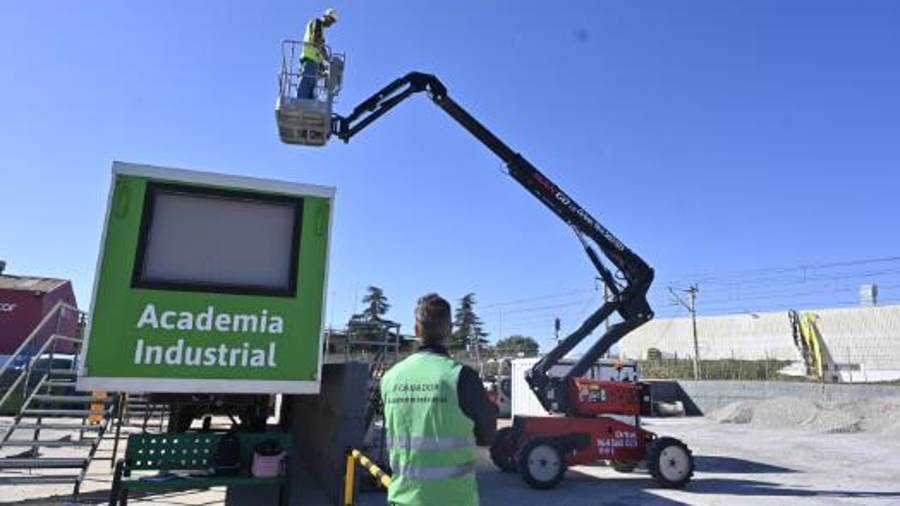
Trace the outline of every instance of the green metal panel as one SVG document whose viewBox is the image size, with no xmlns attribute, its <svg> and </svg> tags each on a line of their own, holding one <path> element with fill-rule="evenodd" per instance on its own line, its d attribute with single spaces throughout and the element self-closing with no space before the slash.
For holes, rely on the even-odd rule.
<svg viewBox="0 0 900 506">
<path fill-rule="evenodd" d="M 125 457 L 128 468 L 132 470 L 205 470 L 214 467 L 214 460 L 220 435 L 215 433 L 164 433 L 162 434 L 134 434 L 129 436 Z"/>
<path fill-rule="evenodd" d="M 127 467 L 131 470 L 207 470 L 214 467 L 214 460 L 221 433 L 207 432 L 187 432 L 185 433 L 166 433 L 160 434 L 138 433 L 129 436 L 125 456 Z M 237 433 L 240 444 L 240 459 L 244 468 L 249 468 L 255 447 L 262 441 L 277 440 L 283 449 L 289 453 L 293 446 L 291 434 L 282 432 L 262 432 L 258 433 Z"/>
<path fill-rule="evenodd" d="M 253 180 L 175 170 L 143 170 L 128 166 L 116 166 L 98 269 L 86 353 L 79 375 L 79 388 L 153 392 L 297 393 L 318 391 L 321 350 L 321 332 L 331 213 L 331 189 Z M 302 209 L 295 292 L 288 296 L 258 295 L 172 288 L 138 288 L 132 279 L 137 253 L 149 183 L 175 183 L 203 189 L 249 192 L 260 195 L 297 199 Z M 217 325 L 226 320 L 235 324 Z M 164 313 L 168 324 L 161 324 Z"/>
</svg>

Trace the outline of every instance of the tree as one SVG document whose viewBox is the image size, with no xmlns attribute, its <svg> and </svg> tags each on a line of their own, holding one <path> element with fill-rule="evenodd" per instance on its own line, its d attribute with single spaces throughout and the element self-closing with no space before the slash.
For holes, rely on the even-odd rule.
<svg viewBox="0 0 900 506">
<path fill-rule="evenodd" d="M 379 287 L 372 285 L 367 287 L 366 293 L 361 300 L 365 307 L 360 313 L 354 313 L 350 318 L 347 324 L 347 330 L 352 339 L 374 342 L 389 339 L 391 330 L 396 324 L 383 316 L 391 307 L 383 290 Z"/>
<path fill-rule="evenodd" d="M 474 293 L 468 293 L 460 299 L 459 304 L 454 316 L 454 322 L 455 328 L 451 337 L 450 347 L 458 349 L 463 349 L 474 348 L 476 353 L 488 341 L 484 338 L 489 334 L 483 331 L 483 323 L 475 312 L 474 308 L 476 301 Z"/>
<path fill-rule="evenodd" d="M 379 287 L 370 285 L 367 289 L 367 292 L 361 300 L 366 306 L 361 315 L 362 319 L 370 321 L 377 321 L 382 319 L 381 317 L 387 313 L 391 306 L 388 302 L 383 290 Z"/>
<path fill-rule="evenodd" d="M 506 355 L 519 356 L 520 352 L 525 357 L 537 356 L 539 352 L 539 343 L 533 338 L 528 336 L 518 335 L 512 335 L 505 338 L 498 340 L 494 347 L 499 355 Z"/>
</svg>

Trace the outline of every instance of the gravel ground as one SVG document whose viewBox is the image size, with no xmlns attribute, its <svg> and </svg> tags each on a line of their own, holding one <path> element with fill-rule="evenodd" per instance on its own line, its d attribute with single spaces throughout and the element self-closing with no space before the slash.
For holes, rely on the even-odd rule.
<svg viewBox="0 0 900 506">
<path fill-rule="evenodd" d="M 555 491 L 530 490 L 518 476 L 496 471 L 483 451 L 479 463 L 479 484 L 483 506 L 524 505 L 539 502 L 556 506 L 690 504 L 718 505 L 749 504 L 900 504 L 900 439 L 870 432 L 824 434 L 806 430 L 761 428 L 752 424 L 722 424 L 710 418 L 648 420 L 648 428 L 660 434 L 681 438 L 693 449 L 698 467 L 694 479 L 685 490 L 659 489 L 645 472 L 621 474 L 603 466 L 579 467 L 569 470 L 565 480 Z M 0 485 L 0 502 L 30 505 L 71 504 L 69 486 L 16 487 Z M 196 493 L 179 493 L 134 500 L 129 504 L 162 506 L 221 504 L 225 497 L 222 489 Z M 105 504 L 110 476 L 107 462 L 96 462 L 92 469 L 80 504 Z M 364 494 L 362 506 L 384 505 L 384 494 Z"/>
</svg>

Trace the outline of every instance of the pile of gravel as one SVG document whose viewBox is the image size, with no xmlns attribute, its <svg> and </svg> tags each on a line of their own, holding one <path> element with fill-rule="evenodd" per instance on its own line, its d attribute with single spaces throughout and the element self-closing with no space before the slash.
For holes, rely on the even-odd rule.
<svg viewBox="0 0 900 506">
<path fill-rule="evenodd" d="M 802 398 L 778 397 L 760 402 L 755 408 L 751 420 L 751 425 L 762 428 L 784 429 L 801 427 L 812 422 L 817 416 L 819 408 L 815 403 Z"/>
<path fill-rule="evenodd" d="M 755 427 L 770 429 L 800 429 L 823 433 L 845 433 L 868 432 L 890 436 L 900 436 L 900 397 L 896 398 L 873 399 L 841 404 L 817 403 L 804 398 L 788 397 L 778 397 L 773 399 L 734 402 L 710 413 L 708 417 L 720 423 L 748 424 Z"/>
<path fill-rule="evenodd" d="M 741 401 L 731 403 L 708 414 L 707 417 L 717 422 L 722 423 L 747 424 L 751 422 L 757 401 Z"/>
<path fill-rule="evenodd" d="M 841 404 L 840 409 L 857 414 L 861 418 L 860 427 L 862 431 L 893 436 L 900 436 L 900 397 L 863 400 Z"/>
</svg>

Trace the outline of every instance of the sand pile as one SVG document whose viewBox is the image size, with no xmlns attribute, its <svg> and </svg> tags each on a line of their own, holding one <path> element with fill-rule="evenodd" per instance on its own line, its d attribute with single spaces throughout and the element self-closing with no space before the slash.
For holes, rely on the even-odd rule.
<svg viewBox="0 0 900 506">
<path fill-rule="evenodd" d="M 853 433 L 861 431 L 900 437 L 900 398 L 872 399 L 840 404 L 818 403 L 803 398 L 779 397 L 760 401 L 741 401 L 729 404 L 709 414 L 709 418 L 721 423 L 748 424 L 759 428 L 776 429 L 800 429 L 823 433 Z"/>
<path fill-rule="evenodd" d="M 845 411 L 853 412 L 859 415 L 861 419 L 861 430 L 866 432 L 879 433 L 887 435 L 900 436 L 900 397 L 864 400 L 841 404 L 840 408 Z"/>
<path fill-rule="evenodd" d="M 742 401 L 738 402 L 734 402 L 714 411 L 706 416 L 720 423 L 725 423 L 746 424 L 751 422 L 753 415 L 754 409 L 758 401 Z"/>
</svg>

